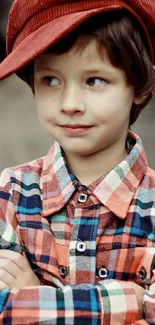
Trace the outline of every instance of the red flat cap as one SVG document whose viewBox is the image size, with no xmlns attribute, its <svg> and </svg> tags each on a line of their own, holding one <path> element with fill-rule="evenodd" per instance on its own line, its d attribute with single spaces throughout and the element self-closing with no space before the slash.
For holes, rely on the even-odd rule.
<svg viewBox="0 0 155 325">
<path fill-rule="evenodd" d="M 78 1 L 74 0 L 15 0 L 11 9 L 9 17 L 7 35 L 7 51 L 8 55 L 4 61 L 0 65 L 0 80 L 5 78 L 15 72 L 16 72 L 30 62 L 52 45 L 57 42 L 89 17 L 101 12 L 119 10 L 124 8 L 130 11 L 139 21 L 143 28 L 147 38 L 150 52 L 150 57 L 153 65 L 155 61 L 155 0 L 82 0 Z"/>
</svg>

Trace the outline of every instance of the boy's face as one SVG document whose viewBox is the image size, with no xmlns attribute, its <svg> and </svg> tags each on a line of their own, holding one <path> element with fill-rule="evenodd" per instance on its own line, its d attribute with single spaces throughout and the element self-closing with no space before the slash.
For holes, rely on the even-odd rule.
<svg viewBox="0 0 155 325">
<path fill-rule="evenodd" d="M 102 59 L 99 53 L 95 41 L 91 41 L 87 47 L 81 52 L 74 49 L 67 53 L 59 55 L 55 54 L 44 54 L 35 60 L 34 75 L 35 91 L 38 113 L 40 122 L 45 131 L 53 138 L 58 141 L 66 153 L 81 155 L 87 155 L 99 152 L 109 147 L 117 148 L 125 143 L 128 130 L 131 106 L 134 101 L 134 88 L 127 86 L 125 73 L 121 70 L 112 66 L 108 59 L 106 52 Z"/>
</svg>

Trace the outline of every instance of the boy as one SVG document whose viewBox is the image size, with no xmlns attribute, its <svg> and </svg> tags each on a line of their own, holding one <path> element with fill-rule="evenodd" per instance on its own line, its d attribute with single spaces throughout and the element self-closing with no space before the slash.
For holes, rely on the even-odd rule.
<svg viewBox="0 0 155 325">
<path fill-rule="evenodd" d="M 95 1 L 39 0 L 16 0 L 10 13 L 7 37 L 8 56 L 0 68 L 0 79 L 4 78 L 15 72 L 30 85 L 35 95 L 40 123 L 46 132 L 56 140 L 47 156 L 15 168 L 7 169 L 2 173 L 0 181 L 0 246 L 0 318 L 1 324 L 84 324 L 155 324 L 155 210 L 154 206 L 155 180 L 155 172 L 148 167 L 142 143 L 138 136 L 129 131 L 129 127 L 137 118 L 141 110 L 149 102 L 155 83 L 155 76 L 153 66 L 155 55 L 154 33 L 155 29 L 155 0 L 122 0 Z"/>
</svg>

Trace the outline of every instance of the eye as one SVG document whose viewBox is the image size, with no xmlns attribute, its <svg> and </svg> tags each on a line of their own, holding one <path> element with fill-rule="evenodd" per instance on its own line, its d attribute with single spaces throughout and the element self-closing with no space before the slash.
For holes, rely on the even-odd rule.
<svg viewBox="0 0 155 325">
<path fill-rule="evenodd" d="M 93 77 L 94 78 L 90 78 L 87 80 L 87 84 L 91 87 L 99 88 L 103 86 L 104 86 L 105 82 L 105 80 L 101 78 Z"/>
<path fill-rule="evenodd" d="M 54 77 L 47 77 L 49 76 L 43 78 L 43 82 L 47 85 L 53 87 L 58 87 L 60 84 L 60 82 L 58 78 Z"/>
</svg>

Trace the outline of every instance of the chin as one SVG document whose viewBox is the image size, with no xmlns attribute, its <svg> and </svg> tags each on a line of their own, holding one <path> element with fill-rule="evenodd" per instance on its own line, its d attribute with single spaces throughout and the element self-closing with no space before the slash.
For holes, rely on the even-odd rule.
<svg viewBox="0 0 155 325">
<path fill-rule="evenodd" d="M 71 146 L 69 147 L 61 145 L 64 151 L 65 151 L 71 154 L 82 156 L 87 156 L 92 154 L 95 153 L 95 149 L 88 149 L 88 147 L 85 147 L 81 148 L 81 146 L 79 147 L 75 145 L 76 146 L 71 147 Z"/>
</svg>

